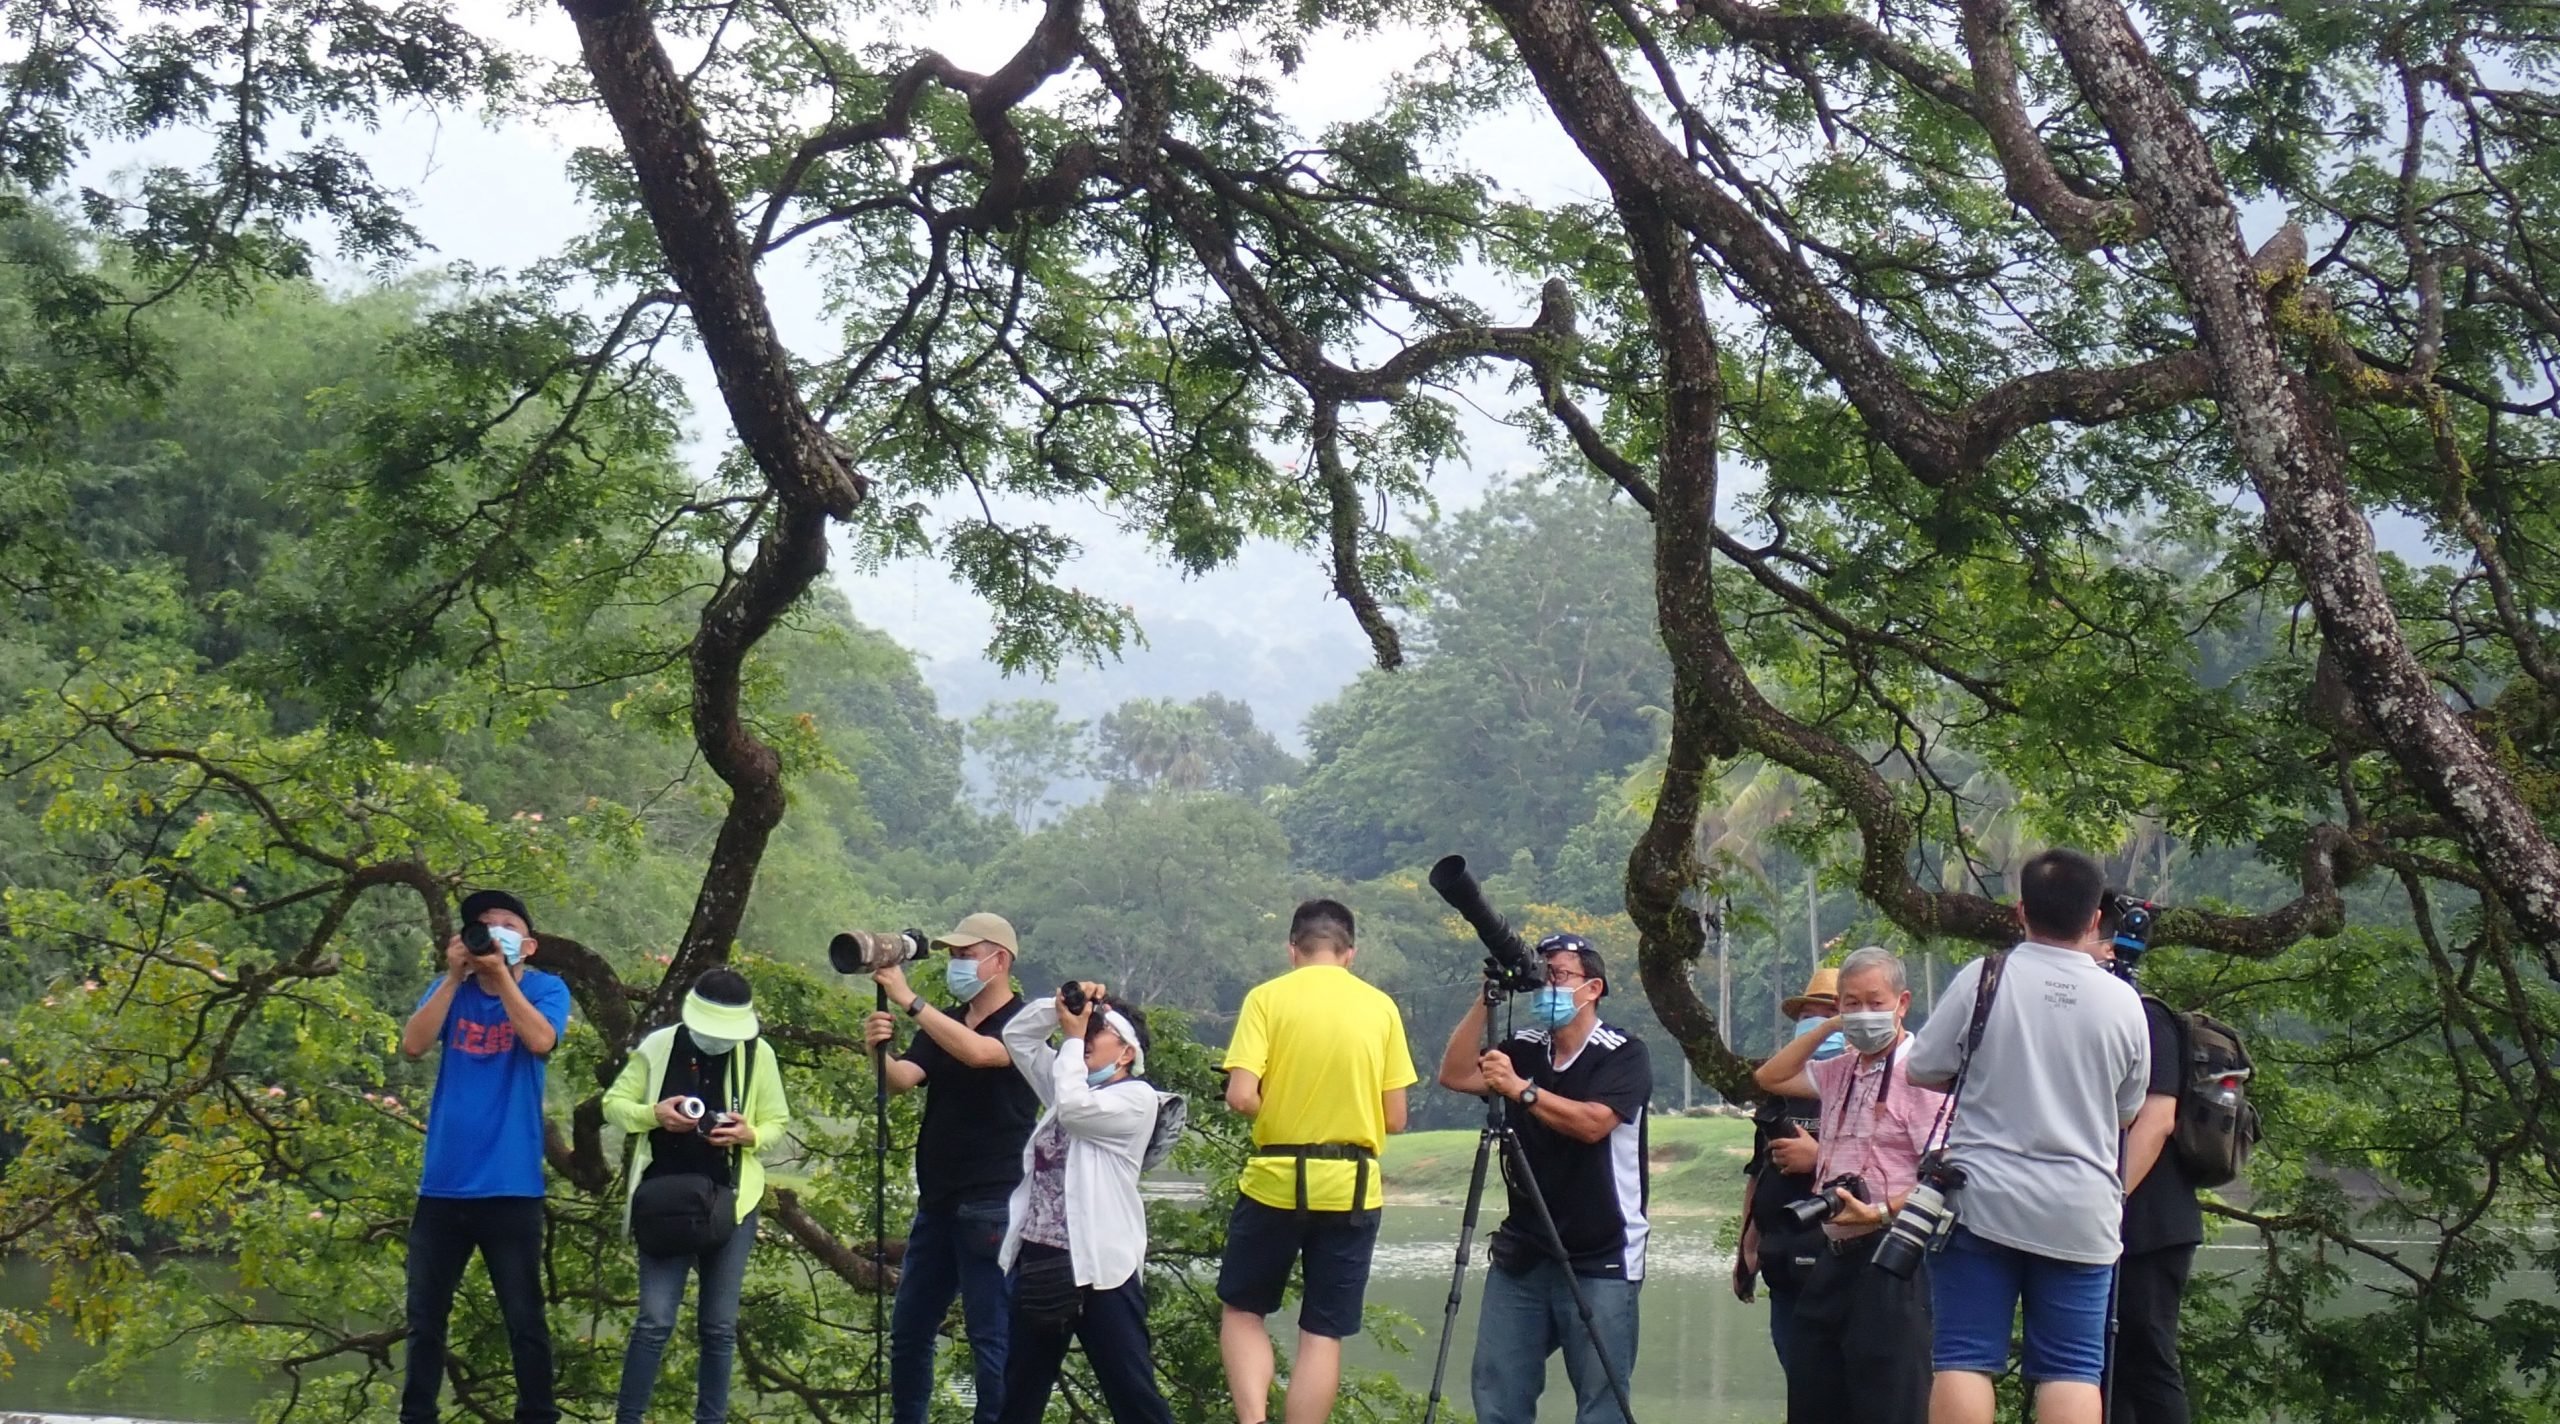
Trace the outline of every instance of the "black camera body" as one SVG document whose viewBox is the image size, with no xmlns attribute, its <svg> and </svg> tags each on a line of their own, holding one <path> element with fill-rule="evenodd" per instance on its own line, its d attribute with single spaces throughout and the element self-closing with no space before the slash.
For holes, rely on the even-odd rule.
<svg viewBox="0 0 2560 1424">
<path fill-rule="evenodd" d="M 1957 1220 L 1957 1195 L 1966 1182 L 1965 1170 L 1941 1150 L 1926 1155 L 1919 1163 L 1915 1185 L 1877 1245 L 1871 1264 L 1899 1279 L 1909 1279 L 1927 1254 L 1939 1249 L 1952 1234 Z"/>
<path fill-rule="evenodd" d="M 867 974 L 925 958 L 930 952 L 930 939 L 922 930 L 912 928 L 896 932 L 847 931 L 834 936 L 828 947 L 829 962 L 836 972 L 847 975 Z"/>
<path fill-rule="evenodd" d="M 1065 1009 L 1072 1013 L 1084 1013 L 1088 1006 L 1088 999 L 1079 982 L 1071 980 L 1061 984 L 1060 996 Z M 1107 998 L 1089 1001 L 1097 1007 L 1107 1004 Z"/>
<path fill-rule="evenodd" d="M 499 949 L 486 924 L 473 919 L 462 925 L 460 932 L 460 937 L 467 952 L 474 956 L 485 957 L 499 954 Z"/>
<path fill-rule="evenodd" d="M 1836 1192 L 1844 1188 L 1859 1201 L 1872 1205 L 1876 1202 L 1870 1184 L 1858 1173 L 1843 1173 L 1821 1184 L 1816 1194 L 1784 1205 L 1797 1228 L 1812 1227 L 1835 1219 L 1843 1205 Z"/>
</svg>

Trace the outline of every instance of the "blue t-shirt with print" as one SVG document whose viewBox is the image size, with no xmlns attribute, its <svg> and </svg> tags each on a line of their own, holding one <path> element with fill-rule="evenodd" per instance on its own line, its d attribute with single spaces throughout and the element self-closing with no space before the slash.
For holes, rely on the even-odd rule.
<svg viewBox="0 0 2560 1424">
<path fill-rule="evenodd" d="M 539 1197 L 545 1195 L 543 1110 L 546 1076 L 546 1059 L 521 1046 L 502 1000 L 480 987 L 476 977 L 466 979 L 455 989 L 442 1036 L 442 1052 L 431 1099 L 420 1196 L 442 1198 Z M 566 1032 L 572 999 L 562 979 L 528 967 L 518 982 L 523 995 L 557 1032 Z M 432 984 L 418 1002 L 422 1007 L 437 989 Z"/>
</svg>

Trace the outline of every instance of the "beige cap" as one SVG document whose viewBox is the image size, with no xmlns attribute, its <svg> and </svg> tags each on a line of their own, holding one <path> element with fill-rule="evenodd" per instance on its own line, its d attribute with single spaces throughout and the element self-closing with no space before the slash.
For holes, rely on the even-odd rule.
<svg viewBox="0 0 2560 1424">
<path fill-rule="evenodd" d="M 1836 1009 L 1838 997 L 1838 969 L 1826 966 L 1814 970 L 1802 994 L 1785 999 L 1781 1005 L 1782 1013 L 1789 1019 L 1802 1018 L 1809 1001 L 1823 1001 L 1826 1016 Z"/>
<path fill-rule="evenodd" d="M 963 917 L 952 929 L 934 939 L 934 945 L 949 948 L 960 948 L 983 942 L 993 943 L 1018 956 L 1018 942 L 1014 927 L 1002 916 L 989 912 L 976 912 Z"/>
</svg>

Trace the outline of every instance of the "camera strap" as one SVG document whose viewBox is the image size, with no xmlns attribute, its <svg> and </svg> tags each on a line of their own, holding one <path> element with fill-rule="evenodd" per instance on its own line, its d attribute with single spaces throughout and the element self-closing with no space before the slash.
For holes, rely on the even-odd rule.
<svg viewBox="0 0 2560 1424">
<path fill-rule="evenodd" d="M 2001 982 L 2010 950 L 1996 950 L 1984 960 L 1977 985 L 1973 1007 L 1955 1075 L 1937 1118 L 1923 1144 L 1924 1151 L 1930 1150 L 1930 1144 L 1943 1145 L 1969 1076 L 1970 1065 L 1984 1035 L 1990 1010 Z"/>
</svg>

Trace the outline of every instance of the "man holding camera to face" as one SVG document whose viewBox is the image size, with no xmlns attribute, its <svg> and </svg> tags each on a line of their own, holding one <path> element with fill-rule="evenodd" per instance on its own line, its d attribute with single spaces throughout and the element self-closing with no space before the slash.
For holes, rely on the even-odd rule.
<svg viewBox="0 0 2560 1424">
<path fill-rule="evenodd" d="M 1637 1306 L 1649 1238 L 1646 1121 L 1653 1076 L 1644 1043 L 1599 1019 L 1597 1006 L 1609 987 L 1603 959 L 1580 935 L 1560 934 L 1541 940 L 1534 950 L 1545 984 L 1531 999 L 1533 1024 L 1490 1050 L 1482 1049 L 1487 1004 L 1480 998 L 1452 1032 L 1439 1070 L 1439 1083 L 1457 1093 L 1498 1096 L 1563 1247 L 1566 1259 L 1556 1260 L 1520 1189 L 1493 1239 L 1471 1375 L 1472 1401 L 1479 1424 L 1534 1424 L 1549 1356 L 1561 1348 L 1576 1400 L 1576 1424 L 1624 1424 L 1609 1372 L 1622 1384 L 1632 1377 L 1638 1342 Z M 1589 1329 L 1579 1317 L 1570 1284 L 1578 1284 L 1593 1313 Z"/>
<path fill-rule="evenodd" d="M 2140 996 L 2104 968 L 2100 920 L 2106 885 L 2098 865 L 2074 850 L 2049 850 L 2030 859 L 2019 874 L 2019 914 L 2026 936 L 2015 948 L 1964 966 L 1917 1037 L 1907 1065 L 1912 1082 L 1955 1087 L 1947 1156 L 1962 1175 L 1954 1227 L 1931 1269 L 1935 1337 L 1931 1424 L 1991 1424 L 1995 1378 L 2007 1368 L 2013 1324 L 2024 1307 L 2022 1374 L 2034 1389 L 2035 1416 L 2045 1424 L 2100 1424 L 2109 1289 L 2120 1246 L 2119 1134 L 2143 1106 L 2149 1075 L 2149 1039 Z"/>
<path fill-rule="evenodd" d="M 506 1329 L 516 1384 L 515 1424 L 550 1424 L 558 1419 L 541 1273 L 545 1194 L 543 1109 L 547 1058 L 568 1025 L 572 999 L 560 978 L 526 967 L 538 948 L 525 903 L 507 891 L 479 890 L 459 906 L 463 930 L 444 946 L 445 971 L 423 995 L 401 1032 L 400 1049 L 412 1061 L 442 1046 L 430 1107 L 419 1193 L 407 1240 L 407 1362 L 399 1413 L 400 1424 L 437 1424 L 448 1324 L 460 1280 L 475 1250 L 484 1261 Z"/>
<path fill-rule="evenodd" d="M 894 1012 L 875 1012 L 866 1022 L 866 1042 L 875 1048 L 892 1040 L 901 1014 L 922 1031 L 905 1053 L 885 1063 L 887 1092 L 900 1095 L 922 1085 L 926 1093 L 915 1153 L 918 1207 L 907 1243 L 891 1319 L 890 1374 L 893 1424 L 923 1424 L 929 1410 L 937 1339 L 956 1295 L 961 1302 L 975 1366 L 974 1424 L 994 1424 L 1002 1403 L 1009 1343 L 1004 1275 L 998 1261 L 1008 1225 L 1008 1201 L 1022 1176 L 1022 1153 L 1038 1117 L 1040 1098 L 1016 1070 L 1001 1034 L 1024 1006 L 1011 984 L 1018 943 L 1012 924 L 999 915 L 979 911 L 931 942 L 949 953 L 944 979 L 954 1005 L 946 1012 L 909 986 L 902 967 L 891 963 L 872 972 Z"/>
<path fill-rule="evenodd" d="M 1756 1070 L 1755 1081 L 1763 1091 L 1788 1097 L 1815 1097 L 1821 1108 L 1815 1194 L 1788 1207 L 1795 1220 L 1819 1222 L 1824 1244 L 1794 1303 L 1793 1357 L 1787 1368 L 1790 1424 L 1818 1424 L 1855 1418 L 1863 1424 L 1924 1424 L 1930 1391 L 1931 1320 L 1926 1269 L 1898 1273 L 1876 1259 L 1889 1219 L 1911 1195 L 1946 1099 L 1941 1093 L 1909 1083 L 1904 1066 L 1911 1040 L 1902 1027 L 1911 999 L 1902 962 L 1888 950 L 1867 946 L 1849 955 L 1836 978 L 1839 1013 L 1784 1046 Z M 1834 1031 L 1843 1035 L 1851 1051 L 1817 1062 L 1816 1050 Z"/>
</svg>

